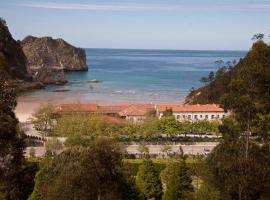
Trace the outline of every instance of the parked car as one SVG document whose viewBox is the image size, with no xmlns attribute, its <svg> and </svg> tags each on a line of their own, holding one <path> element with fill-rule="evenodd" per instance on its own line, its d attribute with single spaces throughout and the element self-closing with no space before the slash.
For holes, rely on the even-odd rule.
<svg viewBox="0 0 270 200">
<path fill-rule="evenodd" d="M 204 155 L 208 155 L 210 153 L 210 149 L 206 148 L 204 148 L 203 153 Z"/>
</svg>

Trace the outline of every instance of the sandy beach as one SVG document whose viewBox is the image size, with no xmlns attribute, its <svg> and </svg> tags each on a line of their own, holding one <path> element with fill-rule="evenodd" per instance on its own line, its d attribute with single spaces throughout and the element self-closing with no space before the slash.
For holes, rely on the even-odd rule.
<svg viewBox="0 0 270 200">
<path fill-rule="evenodd" d="M 32 114 L 36 112 L 40 107 L 50 105 L 55 105 L 67 103 L 96 103 L 100 105 L 119 105 L 119 104 L 123 105 L 135 103 L 152 103 L 150 102 L 146 102 L 126 101 L 117 101 L 119 102 L 105 100 L 103 101 L 98 100 L 94 101 L 93 100 L 89 101 L 87 99 L 83 100 L 82 99 L 78 97 L 79 98 L 72 97 L 74 98 L 67 98 L 67 96 L 63 95 L 64 96 L 59 95 L 56 95 L 52 96 L 22 96 L 18 97 L 17 102 L 17 106 L 15 110 L 16 115 L 20 122 L 24 122 L 28 121 Z M 170 103 L 172 102 L 167 102 Z"/>
<path fill-rule="evenodd" d="M 16 115 L 20 122 L 24 122 L 28 120 L 34 112 L 38 110 L 41 106 L 45 106 L 50 104 L 54 105 L 62 103 L 66 102 L 65 101 L 65 100 L 61 98 L 56 98 L 53 96 L 43 96 L 39 97 L 23 96 L 19 96 L 17 100 L 17 106 L 15 110 Z"/>
</svg>

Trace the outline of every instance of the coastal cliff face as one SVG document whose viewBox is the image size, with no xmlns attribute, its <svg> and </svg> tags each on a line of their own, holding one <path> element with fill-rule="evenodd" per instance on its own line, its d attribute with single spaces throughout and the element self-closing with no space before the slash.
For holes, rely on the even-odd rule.
<svg viewBox="0 0 270 200">
<path fill-rule="evenodd" d="M 0 18 L 0 56 L 2 63 L 6 63 L 0 66 L 2 71 L 3 70 L 12 77 L 14 78 L 25 79 L 29 79 L 30 77 L 28 73 L 26 58 L 21 48 L 19 43 L 15 40 L 13 38 L 11 34 L 10 33 L 5 21 L 4 20 Z"/>
<path fill-rule="evenodd" d="M 38 38 L 31 36 L 26 37 L 22 42 L 14 40 L 4 19 L 0 18 L 0 73 L 3 73 L 9 77 L 9 81 L 21 91 L 26 91 L 32 89 L 44 88 L 46 84 L 63 84 L 67 82 L 65 79 L 64 71 L 77 71 L 88 70 L 86 63 L 86 57 L 84 49 L 74 47 L 61 39 L 53 39 L 49 37 Z"/>
<path fill-rule="evenodd" d="M 62 39 L 54 39 L 50 37 L 45 37 L 39 38 L 31 36 L 27 36 L 26 38 L 22 40 L 20 44 L 21 44 L 23 51 L 27 58 L 27 63 L 31 71 L 35 72 L 43 68 L 52 68 L 55 70 L 57 69 L 67 71 L 84 71 L 88 70 L 86 63 L 86 57 L 84 49 L 74 47 L 66 42 Z"/>
<path fill-rule="evenodd" d="M 27 67 L 27 60 L 25 56 L 19 43 L 15 40 L 13 38 L 7 26 L 5 21 L 1 17 L 0 19 L 0 71 L 1 75 L 5 74 L 4 75 L 10 83 L 12 85 L 18 89 L 20 91 L 26 91 L 32 89 L 39 89 L 44 88 L 44 86 L 41 82 L 33 80 L 31 74 L 29 73 L 30 71 Z"/>
</svg>

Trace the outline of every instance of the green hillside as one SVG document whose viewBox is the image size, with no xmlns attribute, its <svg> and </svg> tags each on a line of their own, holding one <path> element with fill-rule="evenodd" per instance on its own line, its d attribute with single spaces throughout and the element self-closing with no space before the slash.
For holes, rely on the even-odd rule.
<svg viewBox="0 0 270 200">
<path fill-rule="evenodd" d="M 242 95 L 244 98 L 252 100 L 255 105 L 256 109 L 261 112 L 269 112 L 270 108 L 270 46 L 261 40 L 254 43 L 251 49 L 244 58 L 239 61 L 239 63 L 234 66 L 220 68 L 215 74 L 211 76 L 204 82 L 207 82 L 205 86 L 192 91 L 190 93 L 186 98 L 186 103 L 196 104 L 215 103 L 225 105 L 232 102 L 227 101 L 233 101 L 233 99 L 228 98 L 234 94 L 235 97 Z"/>
</svg>

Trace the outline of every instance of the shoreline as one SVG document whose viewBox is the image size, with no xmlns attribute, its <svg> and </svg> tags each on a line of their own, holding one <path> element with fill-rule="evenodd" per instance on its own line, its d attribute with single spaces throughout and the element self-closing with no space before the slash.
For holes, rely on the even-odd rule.
<svg viewBox="0 0 270 200">
<path fill-rule="evenodd" d="M 157 102 L 137 101 L 119 101 L 107 100 L 109 101 L 104 100 L 100 100 L 90 101 L 86 99 L 84 100 L 81 99 L 77 100 L 66 98 L 66 96 L 19 96 L 17 100 L 17 105 L 15 111 L 16 116 L 20 122 L 26 122 L 30 118 L 32 114 L 36 112 L 40 107 L 48 105 L 55 105 L 67 103 L 96 103 L 100 105 L 110 105 L 131 104 L 139 104 L 137 103 L 150 104 L 154 103 L 157 104 L 164 104 L 168 103 L 173 104 L 180 104 L 184 103 L 180 101 L 178 102 L 162 102 L 164 101 Z"/>
</svg>

